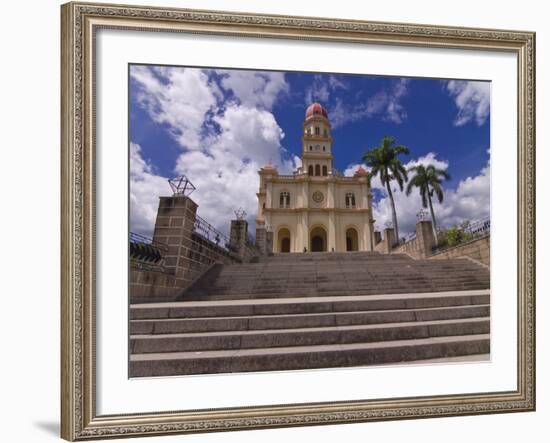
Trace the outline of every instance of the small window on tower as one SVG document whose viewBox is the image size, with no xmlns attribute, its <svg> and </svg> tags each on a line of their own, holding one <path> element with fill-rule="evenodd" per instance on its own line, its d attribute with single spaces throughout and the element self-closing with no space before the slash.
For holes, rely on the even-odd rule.
<svg viewBox="0 0 550 443">
<path fill-rule="evenodd" d="M 314 172 L 313 165 L 309 165 L 308 170 L 308 174 L 309 176 L 313 176 L 314 174 Z"/>
<path fill-rule="evenodd" d="M 328 136 L 328 132 L 326 128 L 324 130 L 324 136 L 327 137 Z"/>
<path fill-rule="evenodd" d="M 325 165 L 323 165 L 322 168 L 322 174 L 323 176 L 327 176 L 328 174 L 327 166 Z"/>
<path fill-rule="evenodd" d="M 315 176 L 319 176 L 321 175 L 321 171 L 320 166 L 318 163 L 316 166 L 315 164 Z"/>
<path fill-rule="evenodd" d="M 285 191 L 280 193 L 280 208 L 289 208 L 290 206 L 290 196 L 289 192 Z"/>
<path fill-rule="evenodd" d="M 355 196 L 354 193 L 350 192 L 349 191 L 346 195 L 345 202 L 346 200 L 346 208 L 355 208 L 356 206 Z"/>
<path fill-rule="evenodd" d="M 323 151 L 326 151 L 326 147 L 324 146 L 322 147 Z"/>
<path fill-rule="evenodd" d="M 312 145 L 311 146 L 310 144 L 309 149 L 311 152 L 313 148 L 312 149 Z"/>
<path fill-rule="evenodd" d="M 319 127 L 315 127 L 315 135 L 320 135 L 320 129 Z"/>
</svg>

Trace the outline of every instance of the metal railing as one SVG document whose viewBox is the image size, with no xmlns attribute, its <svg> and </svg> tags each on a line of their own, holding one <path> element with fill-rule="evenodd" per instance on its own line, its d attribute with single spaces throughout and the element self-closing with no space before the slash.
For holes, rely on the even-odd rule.
<svg viewBox="0 0 550 443">
<path fill-rule="evenodd" d="M 204 219 L 197 215 L 196 216 L 194 227 L 194 232 L 198 234 L 202 237 L 216 246 L 225 249 L 229 251 L 229 238 L 224 234 Z"/>
<path fill-rule="evenodd" d="M 130 231 L 129 240 L 129 254 L 132 267 L 142 270 L 148 270 L 162 272 L 164 271 L 164 256 L 168 250 L 168 246 L 165 244 L 154 240 L 148 237 Z"/>
<path fill-rule="evenodd" d="M 468 223 L 465 230 L 470 233 L 474 237 L 479 237 L 490 233 L 491 221 L 489 217 L 484 218 L 476 220 L 472 222 Z"/>
</svg>

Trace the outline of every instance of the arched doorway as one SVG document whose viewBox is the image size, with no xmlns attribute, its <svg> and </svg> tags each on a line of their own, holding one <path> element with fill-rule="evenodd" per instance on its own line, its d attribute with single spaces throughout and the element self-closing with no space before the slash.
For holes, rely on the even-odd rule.
<svg viewBox="0 0 550 443">
<path fill-rule="evenodd" d="M 327 237 L 325 229 L 321 227 L 316 227 L 311 230 L 310 236 L 311 242 L 310 240 L 311 252 L 322 252 L 327 251 Z"/>
<path fill-rule="evenodd" d="M 290 232 L 287 228 L 283 228 L 279 230 L 278 237 L 279 252 L 284 253 L 289 253 L 290 251 L 290 244 L 291 236 Z"/>
<path fill-rule="evenodd" d="M 348 228 L 346 231 L 346 251 L 358 251 L 358 234 L 355 228 Z"/>
</svg>

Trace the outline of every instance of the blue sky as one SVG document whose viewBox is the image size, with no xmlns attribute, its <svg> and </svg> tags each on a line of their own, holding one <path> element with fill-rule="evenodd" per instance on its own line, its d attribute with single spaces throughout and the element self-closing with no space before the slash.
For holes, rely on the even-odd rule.
<svg viewBox="0 0 550 443">
<path fill-rule="evenodd" d="M 199 214 L 225 231 L 234 209 L 243 205 L 252 224 L 256 214 L 257 170 L 271 160 L 281 172 L 290 173 L 299 164 L 301 128 L 307 104 L 317 100 L 326 107 L 333 127 L 334 167 L 351 175 L 366 151 L 378 144 L 383 136 L 391 135 L 411 150 L 410 155 L 402 157 L 402 162 L 409 166 L 421 163 L 447 168 L 453 178 L 445 183 L 445 201 L 435 208 L 441 225 L 447 226 L 488 216 L 490 208 L 489 169 L 490 127 L 490 82 L 334 74 L 210 69 L 130 65 L 130 180 L 131 229 L 146 235 L 151 233 L 159 195 L 168 195 L 170 191 L 165 179 L 185 173 L 198 188 L 193 196 L 199 204 Z M 420 208 L 420 198 L 415 194 L 408 197 L 396 190 L 397 211 L 403 235 L 413 230 L 416 214 Z M 381 229 L 390 217 L 388 199 L 382 185 L 374 179 L 373 184 L 375 218 Z"/>
</svg>

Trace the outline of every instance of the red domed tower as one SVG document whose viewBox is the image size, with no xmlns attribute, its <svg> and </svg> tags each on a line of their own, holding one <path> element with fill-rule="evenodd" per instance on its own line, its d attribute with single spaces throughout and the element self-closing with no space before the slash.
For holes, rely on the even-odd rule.
<svg viewBox="0 0 550 443">
<path fill-rule="evenodd" d="M 326 109 L 320 103 L 314 102 L 306 109 L 305 118 L 303 125 L 302 147 L 302 159 L 303 171 L 311 176 L 327 176 L 332 175 L 332 147 L 331 126 Z"/>
</svg>

